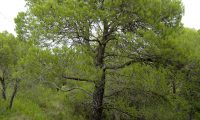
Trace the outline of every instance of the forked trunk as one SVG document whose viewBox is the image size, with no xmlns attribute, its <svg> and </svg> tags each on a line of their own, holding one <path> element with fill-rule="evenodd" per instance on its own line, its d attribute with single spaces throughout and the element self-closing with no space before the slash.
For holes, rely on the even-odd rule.
<svg viewBox="0 0 200 120">
<path fill-rule="evenodd" d="M 19 80 L 16 80 L 14 87 L 13 94 L 12 92 L 11 98 L 9 104 L 9 109 L 12 109 L 14 99 L 17 93 L 19 82 Z"/>
</svg>

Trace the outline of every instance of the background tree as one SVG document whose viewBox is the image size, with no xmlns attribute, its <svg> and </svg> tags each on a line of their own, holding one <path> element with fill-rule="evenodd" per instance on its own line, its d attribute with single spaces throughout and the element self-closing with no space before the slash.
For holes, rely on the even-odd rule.
<svg viewBox="0 0 200 120">
<path fill-rule="evenodd" d="M 1 46 L 0 52 L 1 56 L 1 73 L 0 71 L 1 75 L 1 79 L 2 93 L 2 97 L 5 101 L 7 99 L 6 90 L 6 89 L 8 82 L 10 79 L 12 68 L 13 67 L 12 65 L 15 61 L 14 62 L 15 58 L 15 55 L 13 53 L 15 41 L 15 37 L 12 35 L 6 32 L 4 32 L 0 34 Z"/>
<path fill-rule="evenodd" d="M 183 33 L 178 37 L 177 38 L 177 43 L 178 45 L 181 41 L 183 43 L 179 45 L 179 50 L 181 50 L 185 55 L 185 57 L 181 59 L 183 60 L 181 61 L 185 60 L 185 66 L 183 70 L 182 70 L 184 78 L 181 82 L 181 86 L 182 87 L 177 88 L 177 91 L 180 89 L 179 93 L 181 98 L 183 97 L 187 102 L 188 106 L 187 113 L 187 119 L 191 120 L 194 119 L 199 119 L 199 102 L 198 102 L 200 98 L 199 97 L 199 45 L 200 35 L 196 30 L 190 29 L 184 29 Z"/>
<path fill-rule="evenodd" d="M 17 75 L 18 69 L 18 62 L 26 53 L 25 48 L 26 50 L 26 44 L 22 42 L 16 38 L 11 34 L 7 32 L 2 32 L 4 33 L 0 33 L 0 44 L 1 48 L 0 49 L 0 76 L 2 92 L 2 98 L 5 100 L 7 100 L 8 95 L 11 96 L 9 103 L 9 108 L 12 108 L 13 101 L 17 93 L 17 90 L 19 85 L 19 81 L 20 81 Z M 13 91 L 11 94 L 7 94 L 6 89 L 10 86 L 12 87 L 7 90 L 11 91 L 10 90 L 13 86 Z"/>
</svg>

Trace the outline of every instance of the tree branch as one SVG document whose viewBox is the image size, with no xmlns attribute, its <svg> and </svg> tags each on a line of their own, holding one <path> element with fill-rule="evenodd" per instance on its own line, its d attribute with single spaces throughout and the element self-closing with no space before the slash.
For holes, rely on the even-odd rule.
<svg viewBox="0 0 200 120">
<path fill-rule="evenodd" d="M 91 92 L 88 91 L 82 88 L 78 87 L 76 87 L 68 89 L 63 89 L 63 88 L 58 86 L 56 83 L 47 81 L 43 81 L 43 83 L 47 83 L 51 85 L 53 87 L 57 89 L 57 92 L 59 90 L 63 92 L 70 92 L 70 91 L 78 89 L 82 91 L 87 94 L 87 95 L 92 96 Z"/>
<path fill-rule="evenodd" d="M 63 78 L 71 80 L 78 81 L 87 82 L 94 83 L 94 81 L 92 80 L 82 78 L 72 77 L 67 76 L 63 76 Z"/>
<path fill-rule="evenodd" d="M 116 66 L 108 66 L 104 68 L 106 69 L 114 69 L 115 70 L 123 68 L 132 64 L 138 61 L 136 60 L 131 60 L 123 64 Z"/>
<path fill-rule="evenodd" d="M 73 87 L 75 88 L 65 89 L 60 88 L 59 90 L 63 91 L 64 92 L 70 92 L 70 91 L 78 89 L 79 90 L 83 91 L 85 93 L 90 96 L 93 96 L 92 93 L 82 88 L 78 87 Z"/>
<path fill-rule="evenodd" d="M 115 70 L 120 69 L 133 64 L 133 63 L 140 62 L 153 62 L 153 59 L 149 58 L 137 58 L 133 59 L 129 61 L 128 61 L 125 63 L 120 65 L 114 66 L 106 66 L 105 69 L 111 69 Z"/>
<path fill-rule="evenodd" d="M 105 53 L 105 54 L 104 58 L 111 57 L 120 57 L 125 58 L 134 59 L 134 57 L 131 57 L 136 54 L 125 55 L 121 55 L 113 53 Z"/>
</svg>

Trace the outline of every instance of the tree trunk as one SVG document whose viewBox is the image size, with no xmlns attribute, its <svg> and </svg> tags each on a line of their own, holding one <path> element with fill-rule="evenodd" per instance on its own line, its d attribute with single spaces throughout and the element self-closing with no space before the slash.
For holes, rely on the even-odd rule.
<svg viewBox="0 0 200 120">
<path fill-rule="evenodd" d="M 9 109 L 12 109 L 14 99 L 17 93 L 18 88 L 19 80 L 16 80 L 14 87 L 14 89 L 9 103 Z"/>
<path fill-rule="evenodd" d="M 104 68 L 104 58 L 105 46 L 103 45 L 99 45 L 98 50 L 97 48 L 96 64 L 96 68 L 101 70 L 101 78 L 98 79 L 95 83 L 95 87 L 93 95 L 93 103 L 92 108 L 93 106 L 91 118 L 93 120 L 100 120 L 102 119 L 103 107 L 104 90 L 105 88 L 105 78 L 106 80 L 105 74 L 106 70 Z"/>
<path fill-rule="evenodd" d="M 102 119 L 103 107 L 104 90 L 105 89 L 105 70 L 102 71 L 101 80 L 99 81 L 95 84 L 95 88 L 93 96 L 93 107 L 92 116 L 92 120 L 100 120 Z"/>
<path fill-rule="evenodd" d="M 98 48 L 96 49 L 96 53 L 95 64 L 97 69 L 101 70 L 101 76 L 95 83 L 95 87 L 93 95 L 93 103 L 92 108 L 93 106 L 91 120 L 102 120 L 103 106 L 103 102 L 105 86 L 106 76 L 106 71 L 104 61 L 105 50 L 108 39 L 109 33 L 108 34 L 109 28 L 107 20 L 104 20 L 103 23 L 104 28 L 103 33 L 103 37 L 101 41 L 99 44 Z M 103 6 L 103 2 L 105 1 L 102 1 L 102 8 Z"/>
<path fill-rule="evenodd" d="M 3 76 L 0 80 L 1 81 L 2 89 L 2 96 L 5 101 L 7 99 L 6 94 L 6 86 L 4 77 Z"/>
</svg>

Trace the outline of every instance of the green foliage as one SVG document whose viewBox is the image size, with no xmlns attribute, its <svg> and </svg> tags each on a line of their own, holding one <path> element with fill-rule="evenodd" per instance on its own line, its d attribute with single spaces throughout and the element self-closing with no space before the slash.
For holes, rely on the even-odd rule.
<svg viewBox="0 0 200 120">
<path fill-rule="evenodd" d="M 47 119 L 47 118 L 44 113 L 43 110 L 42 112 L 38 105 L 25 98 L 19 98 L 15 100 L 14 107 L 15 105 L 14 109 L 10 110 L 6 110 L 5 108 L 6 103 L 3 101 L 1 101 L 1 110 L 0 119 L 5 120 L 27 119 L 28 120 L 43 120 Z"/>
<path fill-rule="evenodd" d="M 200 60 L 199 51 L 200 35 L 198 31 L 190 29 L 184 28 L 180 22 L 183 12 L 183 7 L 180 0 L 109 0 L 101 1 L 96 0 L 26 0 L 28 11 L 19 13 L 15 20 L 16 26 L 17 38 L 6 32 L 0 33 L 0 70 L 1 86 L 6 79 L 6 91 L 9 101 L 10 99 L 12 90 L 16 84 L 15 79 L 20 79 L 17 95 L 13 103 L 13 109 L 9 110 L 8 107 L 9 102 L 0 98 L 0 119 L 7 120 L 23 119 L 32 120 L 61 120 L 65 119 L 76 120 L 82 120 L 91 119 L 97 109 L 101 112 L 95 119 L 116 120 L 182 120 L 186 119 L 191 120 L 196 120 L 200 118 L 199 85 Z"/>
</svg>

